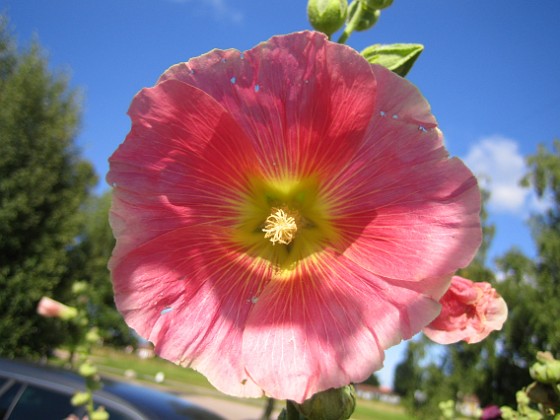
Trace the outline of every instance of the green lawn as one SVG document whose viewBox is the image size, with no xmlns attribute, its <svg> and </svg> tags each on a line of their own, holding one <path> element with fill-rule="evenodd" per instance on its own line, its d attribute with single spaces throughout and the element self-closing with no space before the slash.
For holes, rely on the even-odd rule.
<svg viewBox="0 0 560 420">
<path fill-rule="evenodd" d="M 238 399 L 219 393 L 208 382 L 204 376 L 191 369 L 182 368 L 159 358 L 141 359 L 134 354 L 129 354 L 107 348 L 99 348 L 94 351 L 94 359 L 102 373 L 122 376 L 126 370 L 134 370 L 137 379 L 153 383 L 156 373 L 161 372 L 165 373 L 165 381 L 163 385 L 176 392 L 212 394 L 217 397 L 234 400 L 247 404 L 256 405 L 262 405 L 262 401 L 247 399 Z M 356 420 L 413 420 L 402 407 L 375 401 L 368 401 L 360 399 L 352 418 Z"/>
</svg>

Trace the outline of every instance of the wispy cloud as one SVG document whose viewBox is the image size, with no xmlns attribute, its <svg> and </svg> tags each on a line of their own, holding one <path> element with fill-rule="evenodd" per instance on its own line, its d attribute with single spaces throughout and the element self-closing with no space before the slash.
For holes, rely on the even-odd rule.
<svg viewBox="0 0 560 420">
<path fill-rule="evenodd" d="M 228 4 L 227 0 L 165 0 L 175 3 L 188 3 L 196 5 L 202 9 L 210 10 L 214 18 L 218 20 L 228 20 L 234 23 L 240 23 L 243 21 L 244 17 L 243 13 L 239 10 L 235 8 Z"/>
<path fill-rule="evenodd" d="M 502 136 L 496 135 L 481 139 L 478 143 L 472 146 L 464 160 L 477 177 L 481 186 L 490 191 L 489 210 L 498 213 L 511 213 L 525 216 L 532 211 L 540 212 L 548 206 L 547 201 L 539 200 L 531 190 L 520 185 L 521 180 L 527 172 L 525 159 L 519 150 L 517 141 Z"/>
</svg>

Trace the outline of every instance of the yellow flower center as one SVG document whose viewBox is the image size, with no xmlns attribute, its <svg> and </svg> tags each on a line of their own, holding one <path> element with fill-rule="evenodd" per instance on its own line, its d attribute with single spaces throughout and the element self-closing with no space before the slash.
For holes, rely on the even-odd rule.
<svg viewBox="0 0 560 420">
<path fill-rule="evenodd" d="M 296 222 L 296 218 L 298 218 L 297 212 L 292 212 L 288 210 L 273 208 L 271 216 L 270 214 L 265 222 L 265 227 L 261 230 L 265 233 L 264 237 L 270 240 L 274 246 L 277 243 L 287 245 L 291 243 L 294 238 L 298 228 Z"/>
<path fill-rule="evenodd" d="M 289 273 L 306 259 L 313 258 L 329 244 L 336 244 L 340 234 L 334 226 L 330 206 L 321 193 L 317 177 L 310 176 L 299 179 L 287 178 L 277 178 L 269 179 L 258 177 L 250 178 L 236 205 L 237 216 L 233 226 L 231 240 L 243 248 L 248 256 L 253 257 L 258 264 L 265 260 L 279 273 Z"/>
</svg>

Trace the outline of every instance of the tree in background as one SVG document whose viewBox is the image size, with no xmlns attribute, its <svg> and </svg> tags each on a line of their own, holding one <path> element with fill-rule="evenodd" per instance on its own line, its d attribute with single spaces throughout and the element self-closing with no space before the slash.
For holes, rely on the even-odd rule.
<svg viewBox="0 0 560 420">
<path fill-rule="evenodd" d="M 89 316 L 99 329 L 101 337 L 105 343 L 118 347 L 122 347 L 136 342 L 135 338 L 120 314 L 115 307 L 112 287 L 107 266 L 115 241 L 108 220 L 108 214 L 111 203 L 111 193 L 107 192 L 100 196 L 92 196 L 83 208 L 84 222 L 79 239 L 79 243 L 71 252 L 71 271 L 77 279 L 87 282 L 90 286 Z"/>
<path fill-rule="evenodd" d="M 80 208 L 96 178 L 91 165 L 80 157 L 74 145 L 79 119 L 79 113 L 75 92 L 69 88 L 66 77 L 51 73 L 39 47 L 35 42 L 27 52 L 19 53 L 7 28 L 6 18 L 0 18 L 0 291 L 0 337 L 0 353 L 4 356 L 29 356 L 41 354 L 64 339 L 59 327 L 37 316 L 35 309 L 42 295 L 57 295 L 59 290 L 69 286 L 63 280 L 71 277 L 69 270 L 69 254 L 75 245 L 80 225 Z"/>
<path fill-rule="evenodd" d="M 539 257 L 536 263 L 535 279 L 539 293 L 535 302 L 534 325 L 535 331 L 530 337 L 544 350 L 550 351 L 556 357 L 560 357 L 560 305 L 558 304 L 560 296 L 560 140 L 553 141 L 552 150 L 548 150 L 545 146 L 540 145 L 536 154 L 527 158 L 530 171 L 525 180 L 526 184 L 532 186 L 539 197 L 548 201 L 550 205 L 548 209 L 541 214 L 533 216 L 531 223 Z"/>
</svg>

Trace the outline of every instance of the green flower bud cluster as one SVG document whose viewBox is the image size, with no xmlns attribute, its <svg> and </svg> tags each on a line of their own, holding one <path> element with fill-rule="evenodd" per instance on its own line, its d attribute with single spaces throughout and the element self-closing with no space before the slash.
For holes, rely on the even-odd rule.
<svg viewBox="0 0 560 420">
<path fill-rule="evenodd" d="M 517 410 L 506 406 L 500 408 L 503 419 L 523 419 L 536 420 L 548 418 L 560 419 L 560 361 L 555 359 L 551 353 L 547 352 L 539 352 L 536 357 L 537 362 L 531 366 L 529 370 L 531 377 L 536 381 L 516 393 Z"/>
<path fill-rule="evenodd" d="M 560 382 L 560 361 L 553 358 L 551 353 L 547 352 L 539 352 L 537 355 L 537 362 L 530 369 L 530 374 L 532 378 L 536 381 L 546 384 L 555 384 Z"/>
</svg>

